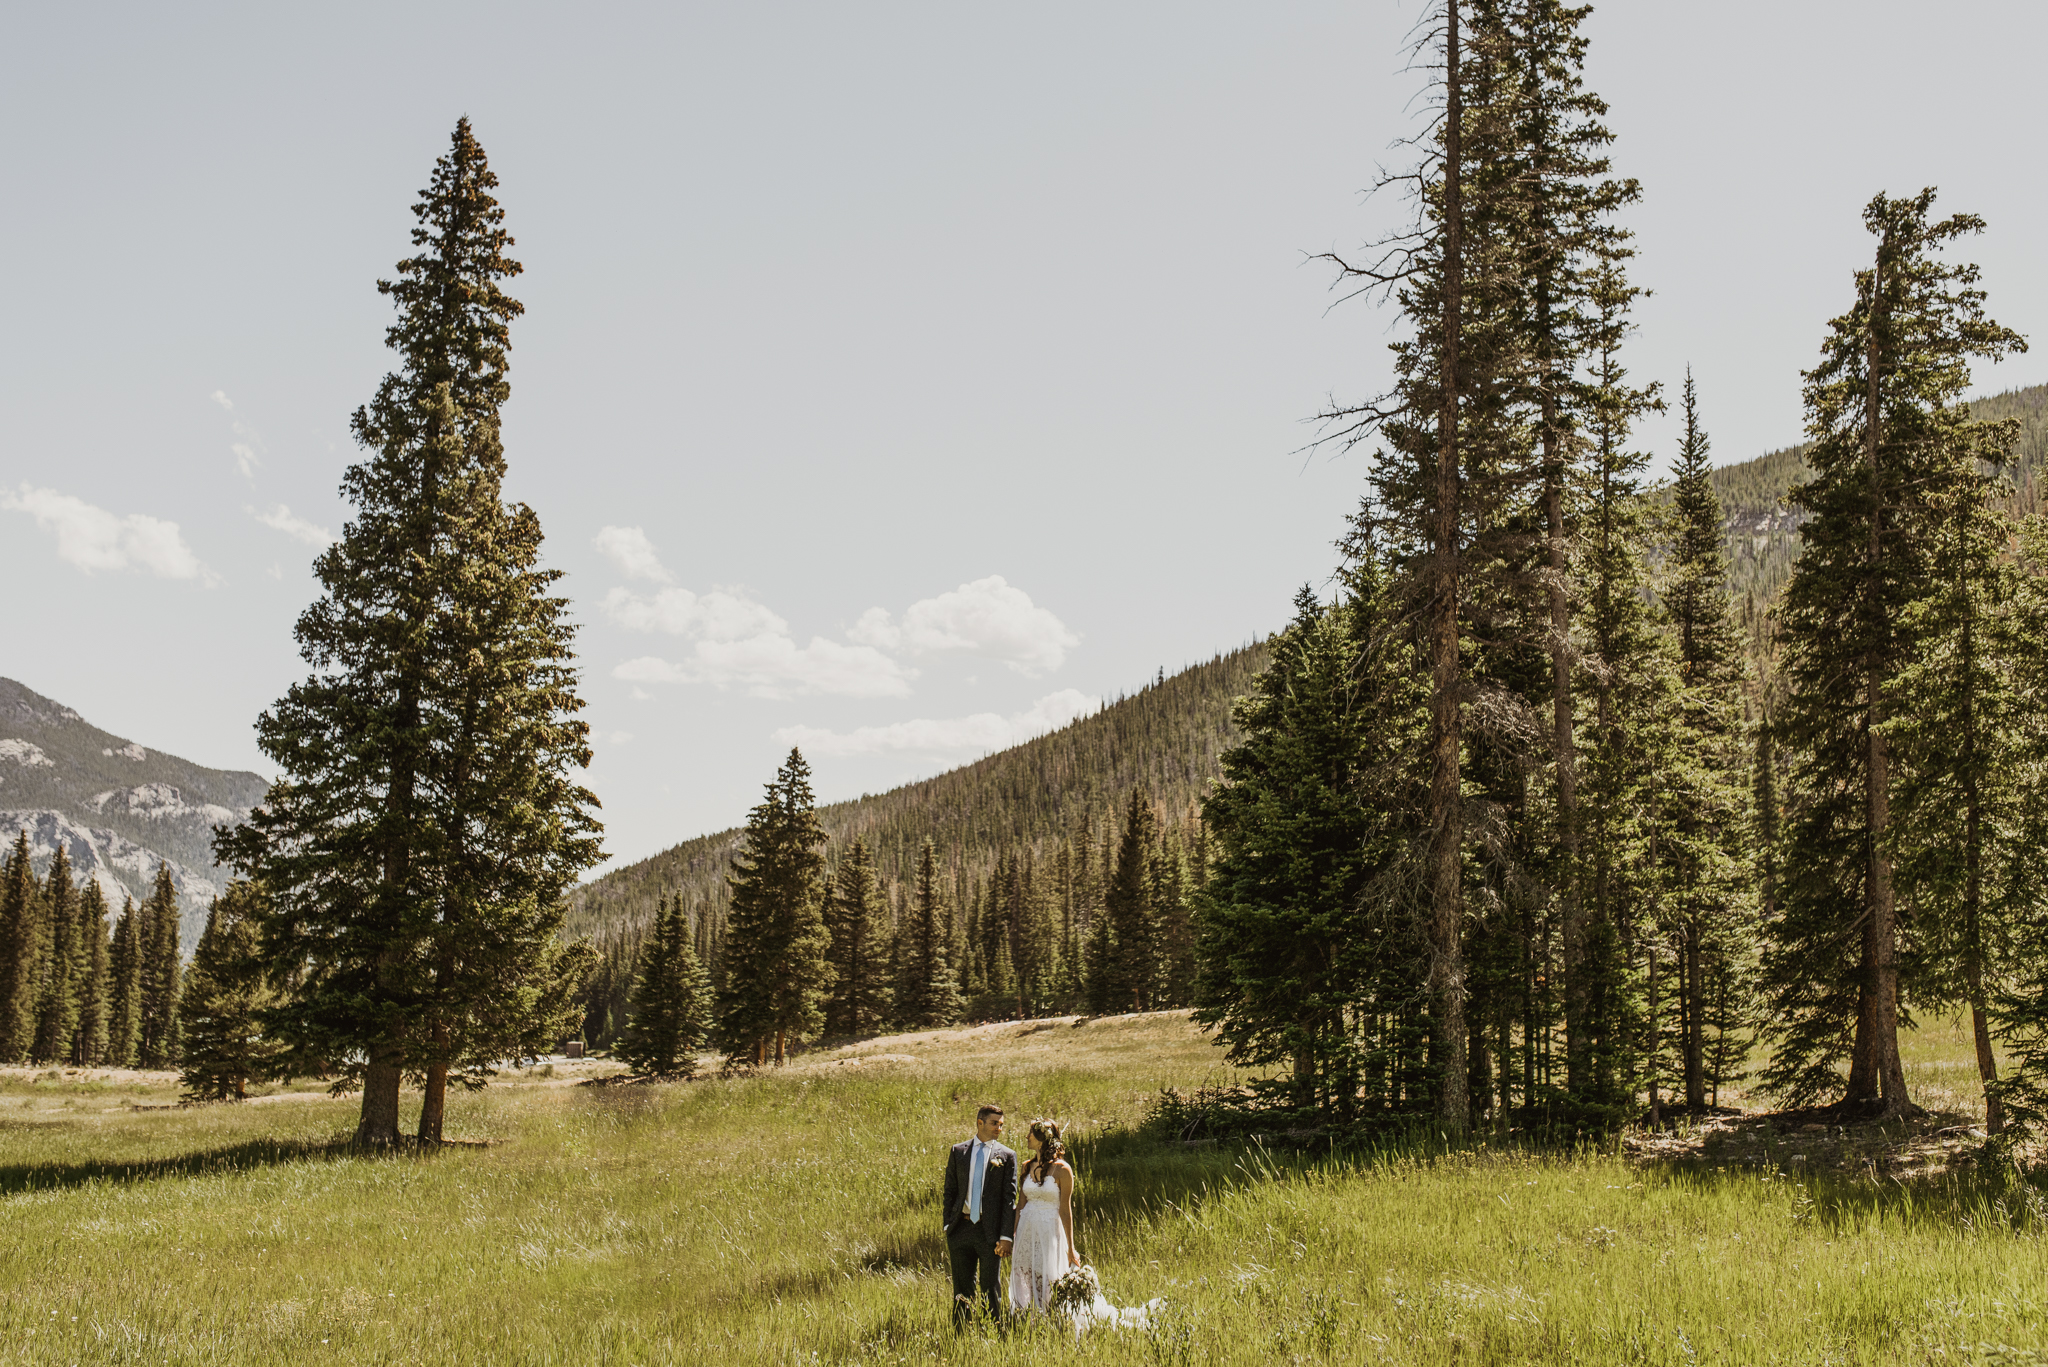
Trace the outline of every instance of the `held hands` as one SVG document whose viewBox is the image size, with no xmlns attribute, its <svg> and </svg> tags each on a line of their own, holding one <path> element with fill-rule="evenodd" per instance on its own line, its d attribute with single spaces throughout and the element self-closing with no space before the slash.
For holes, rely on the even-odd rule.
<svg viewBox="0 0 2048 1367">
<path fill-rule="evenodd" d="M 1013 1241 L 1008 1238 L 998 1239 L 994 1250 L 997 1257 L 1006 1258 L 1010 1255 Z"/>
</svg>

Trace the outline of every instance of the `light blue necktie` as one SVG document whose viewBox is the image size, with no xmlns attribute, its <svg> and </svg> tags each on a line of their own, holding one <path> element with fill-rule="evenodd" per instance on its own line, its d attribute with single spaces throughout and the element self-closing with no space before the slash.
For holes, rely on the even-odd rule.
<svg viewBox="0 0 2048 1367">
<path fill-rule="evenodd" d="M 971 1223 L 979 1223 L 981 1207 L 981 1197 L 984 1163 L 982 1142 L 977 1139 L 971 1152 L 970 1161 L 972 1166 L 969 1191 L 969 1215 Z"/>
</svg>

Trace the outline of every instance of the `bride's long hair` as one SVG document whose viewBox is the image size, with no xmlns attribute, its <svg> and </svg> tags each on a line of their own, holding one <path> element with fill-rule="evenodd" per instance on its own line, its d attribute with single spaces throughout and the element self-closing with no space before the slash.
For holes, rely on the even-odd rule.
<svg viewBox="0 0 2048 1367">
<path fill-rule="evenodd" d="M 1061 1125 L 1055 1120 L 1047 1118 L 1034 1119 L 1029 1126 L 1029 1134 L 1039 1140 L 1038 1157 L 1033 1161 L 1034 1180 L 1044 1181 L 1050 1172 L 1052 1164 L 1062 1159 L 1065 1154 Z"/>
</svg>

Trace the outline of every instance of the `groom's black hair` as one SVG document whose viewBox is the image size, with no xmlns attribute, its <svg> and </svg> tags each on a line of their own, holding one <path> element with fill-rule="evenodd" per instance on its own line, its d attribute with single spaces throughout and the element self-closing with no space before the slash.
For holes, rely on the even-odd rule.
<svg viewBox="0 0 2048 1367">
<path fill-rule="evenodd" d="M 984 1104 L 979 1107 L 976 1117 L 977 1123 L 991 1115 L 1004 1116 L 1003 1108 L 994 1104 Z"/>
</svg>

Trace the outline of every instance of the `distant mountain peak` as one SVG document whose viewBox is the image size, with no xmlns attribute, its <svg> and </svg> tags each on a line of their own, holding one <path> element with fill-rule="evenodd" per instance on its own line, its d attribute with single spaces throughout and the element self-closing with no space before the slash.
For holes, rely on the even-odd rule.
<svg viewBox="0 0 2048 1367">
<path fill-rule="evenodd" d="M 253 772 L 214 770 L 102 731 L 73 710 L 10 679 L 0 678 L 0 836 L 11 842 L 17 831 L 28 832 L 36 874 L 44 876 L 60 844 L 79 879 L 97 882 L 117 908 L 125 895 L 140 901 L 149 894 L 160 866 L 168 866 L 180 898 L 181 946 L 188 957 L 195 946 L 210 902 L 230 875 L 214 863 L 211 844 L 214 827 L 241 822 L 267 789 L 267 780 Z"/>
</svg>

